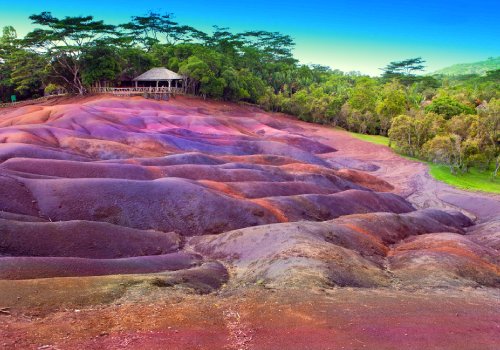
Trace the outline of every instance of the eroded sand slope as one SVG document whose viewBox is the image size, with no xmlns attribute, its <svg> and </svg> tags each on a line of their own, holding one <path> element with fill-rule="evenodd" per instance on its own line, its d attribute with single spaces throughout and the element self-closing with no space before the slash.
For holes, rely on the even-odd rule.
<svg viewBox="0 0 500 350">
<path fill-rule="evenodd" d="M 294 344 L 299 348 L 361 348 L 348 333 L 365 345 L 375 342 L 371 337 L 363 337 L 348 319 L 320 322 L 322 312 L 352 308 L 352 320 L 364 313 L 364 305 L 370 305 L 373 322 L 387 334 L 376 348 L 397 348 L 404 341 L 409 349 L 441 343 L 448 348 L 474 349 L 470 340 L 480 341 L 480 348 L 493 349 L 498 337 L 493 330 L 500 320 L 498 315 L 484 313 L 498 307 L 500 279 L 498 197 L 469 194 L 449 188 L 446 201 L 426 189 L 433 185 L 421 165 L 399 158 L 388 149 L 352 139 L 342 132 L 266 113 L 254 107 L 179 98 L 168 102 L 103 97 L 62 101 L 51 106 L 36 105 L 0 112 L 0 308 L 6 308 L 0 318 L 0 334 L 6 348 L 36 348 L 45 344 L 59 348 L 162 348 L 170 340 L 168 348 L 284 348 Z M 429 332 L 430 339 L 400 334 L 398 324 L 451 314 L 462 307 L 471 321 L 452 323 L 469 341 L 443 342 L 442 334 Z M 49 332 L 43 322 L 63 323 L 68 319 L 78 326 L 67 333 Z M 285 304 L 290 308 L 272 327 L 251 310 L 261 310 L 261 314 L 280 315 Z M 373 321 L 387 311 L 391 310 L 385 324 Z M 87 310 L 80 318 L 63 308 Z M 175 309 L 176 317 L 159 318 L 170 308 Z M 473 300 L 480 308 L 467 308 L 464 300 Z M 123 314 L 127 310 L 136 315 L 132 323 Z M 389 299 L 401 304 L 399 315 Z M 290 337 L 280 337 L 283 330 L 292 330 Z M 484 206 L 460 205 L 471 200 Z M 192 309 L 193 303 L 200 305 L 199 314 Z M 299 319 L 292 311 L 301 310 Z"/>
</svg>

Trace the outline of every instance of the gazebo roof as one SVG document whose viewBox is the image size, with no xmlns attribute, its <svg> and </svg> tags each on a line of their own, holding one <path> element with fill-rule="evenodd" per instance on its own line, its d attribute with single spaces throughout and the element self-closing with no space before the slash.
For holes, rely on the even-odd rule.
<svg viewBox="0 0 500 350">
<path fill-rule="evenodd" d="M 166 68 L 162 67 L 153 68 L 133 79 L 133 81 L 158 81 L 177 80 L 184 79 L 184 77 Z"/>
</svg>

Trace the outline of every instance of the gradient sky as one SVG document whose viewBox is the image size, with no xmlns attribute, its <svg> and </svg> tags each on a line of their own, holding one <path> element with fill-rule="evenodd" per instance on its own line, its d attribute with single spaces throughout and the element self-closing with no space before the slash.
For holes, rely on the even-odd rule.
<svg viewBox="0 0 500 350">
<path fill-rule="evenodd" d="M 376 75 L 380 73 L 379 69 L 391 61 L 420 56 L 426 60 L 429 72 L 456 63 L 472 62 L 500 55 L 500 0 L 467 1 L 463 0 L 424 0 L 418 1 L 402 0 L 380 1 L 255 0 L 247 2 L 240 1 L 172 0 L 168 1 L 126 0 L 64 0 L 32 0 L 16 1 L 0 0 L 0 27 L 13 24 L 21 37 L 33 28 L 27 16 L 44 11 L 50 11 L 56 16 L 93 14 L 95 18 L 114 24 L 124 23 L 133 15 L 141 15 L 150 10 L 174 13 L 178 22 L 191 25 L 201 30 L 209 31 L 214 24 L 238 31 L 257 29 L 280 32 L 291 35 L 296 41 L 295 56 L 303 63 L 317 63 L 347 71 L 356 71 Z"/>
</svg>

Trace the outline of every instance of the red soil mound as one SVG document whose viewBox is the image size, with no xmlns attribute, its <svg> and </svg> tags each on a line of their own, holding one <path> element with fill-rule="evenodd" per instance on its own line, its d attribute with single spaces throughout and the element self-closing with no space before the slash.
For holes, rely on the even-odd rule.
<svg viewBox="0 0 500 350">
<path fill-rule="evenodd" d="M 51 257 L 2 257 L 0 267 L 0 279 L 29 279 L 59 277 L 88 276 L 94 276 L 120 274 L 140 274 L 176 270 L 187 269 L 200 264 L 201 260 L 200 256 L 192 254 L 180 253 L 170 253 L 172 254 L 115 259 L 94 259 Z"/>
<path fill-rule="evenodd" d="M 25 222 L 0 219 L 0 254 L 12 256 L 37 256 L 95 258 L 102 259 L 164 254 L 176 251 L 181 248 L 181 239 L 178 234 L 171 232 L 143 231 L 114 225 L 107 223 L 84 221 L 40 222 Z"/>
<path fill-rule="evenodd" d="M 200 254 L 228 262 L 235 272 L 233 283 L 254 283 L 260 281 L 276 288 L 295 286 L 329 285 L 361 287 L 388 286 L 392 285 L 413 286 L 473 285 L 500 286 L 500 271 L 494 250 L 479 246 L 464 236 L 464 225 L 470 225 L 468 219 L 458 212 L 450 213 L 433 210 L 425 210 L 406 214 L 376 213 L 344 216 L 338 219 L 319 223 L 305 222 L 276 224 L 243 229 L 212 236 L 194 237 L 190 242 Z M 432 255 L 432 263 L 425 258 Z M 443 274 L 452 276 L 444 279 Z"/>
</svg>

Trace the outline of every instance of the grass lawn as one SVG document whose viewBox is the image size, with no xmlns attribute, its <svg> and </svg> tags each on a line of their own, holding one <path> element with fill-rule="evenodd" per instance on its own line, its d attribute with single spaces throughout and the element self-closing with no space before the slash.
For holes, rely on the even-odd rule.
<svg viewBox="0 0 500 350">
<path fill-rule="evenodd" d="M 384 136 L 376 135 L 369 135 L 351 132 L 349 132 L 353 137 L 369 142 L 376 144 L 388 146 L 389 144 L 389 138 Z"/>
<path fill-rule="evenodd" d="M 455 187 L 467 190 L 481 191 L 493 193 L 500 193 L 500 178 L 493 179 L 491 175 L 494 170 L 483 171 L 473 168 L 467 173 L 455 175 L 452 174 L 447 166 L 440 165 L 431 163 L 427 163 L 429 166 L 431 176 L 438 180 L 446 183 Z M 388 137 L 376 135 L 368 135 L 350 132 L 353 137 L 376 144 L 388 146 L 389 145 L 389 141 Z M 423 162 L 422 160 L 402 155 L 402 157 L 415 161 Z"/>
<path fill-rule="evenodd" d="M 429 164 L 430 174 L 436 179 L 456 187 L 468 190 L 473 190 L 494 193 L 500 193 L 500 178 L 493 179 L 491 175 L 493 170 L 481 171 L 475 168 L 470 169 L 468 173 L 455 175 L 451 174 L 449 168 L 446 166 L 434 164 Z"/>
</svg>

